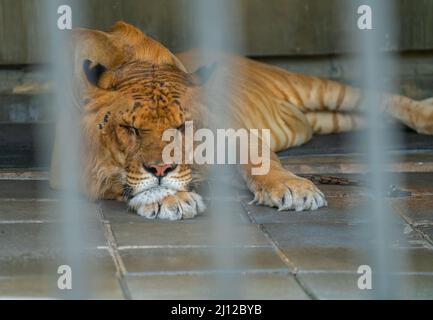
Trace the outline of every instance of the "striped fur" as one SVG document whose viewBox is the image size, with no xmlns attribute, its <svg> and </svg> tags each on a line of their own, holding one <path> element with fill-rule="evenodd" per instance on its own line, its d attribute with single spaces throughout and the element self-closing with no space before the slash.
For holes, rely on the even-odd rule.
<svg viewBox="0 0 433 320">
<path fill-rule="evenodd" d="M 240 57 L 194 50 L 177 55 L 189 71 L 196 69 L 201 56 L 208 57 L 209 63 L 217 60 L 221 67 L 215 76 L 212 86 L 230 89 L 230 96 L 215 89 L 207 103 L 211 105 L 221 103 L 220 96 L 225 96 L 224 104 L 229 108 L 229 112 L 236 127 L 253 128 L 267 128 L 271 130 L 271 150 L 275 152 L 303 144 L 312 138 L 313 133 L 325 134 L 349 131 L 361 128 L 366 124 L 362 115 L 364 94 L 362 90 L 333 81 L 290 72 L 283 69 Z M 283 168 L 275 153 L 272 153 L 271 171 L 265 176 L 254 176 L 250 174 L 252 165 L 246 165 L 241 167 L 244 178 L 248 186 L 255 196 L 253 202 L 279 208 L 279 210 L 313 210 L 327 204 L 323 194 L 309 181 L 294 175 Z M 433 105 L 432 100 L 420 102 L 399 95 L 382 94 L 382 102 L 380 108 L 416 131 L 425 134 L 433 134 Z M 210 106 L 211 111 L 218 107 Z"/>
<path fill-rule="evenodd" d="M 161 154 L 165 144 L 160 140 L 164 129 L 180 127 L 186 120 L 194 120 L 196 128 L 215 125 L 212 120 L 214 112 L 221 112 L 222 105 L 226 108 L 222 115 L 226 127 L 256 129 L 271 129 L 271 148 L 270 173 L 260 176 L 251 175 L 252 164 L 241 165 L 240 170 L 247 185 L 254 195 L 253 202 L 285 210 L 314 210 L 327 204 L 323 193 L 309 180 L 296 176 L 283 168 L 275 152 L 305 143 L 316 133 L 323 134 L 354 130 L 364 126 L 362 114 L 364 93 L 358 89 L 332 81 L 298 74 L 241 57 L 218 53 L 206 53 L 210 64 L 217 62 L 216 70 L 207 83 L 203 83 L 198 72 L 193 74 L 186 72 L 197 70 L 203 57 L 200 51 L 194 50 L 174 56 L 169 50 L 134 27 L 120 21 L 109 33 L 82 29 L 75 32 L 75 91 L 83 112 L 81 121 L 84 150 L 83 177 L 87 192 L 92 197 L 126 200 L 137 213 L 149 218 L 179 219 L 192 217 L 204 209 L 200 196 L 189 190 L 190 181 L 202 168 L 181 164 L 168 176 L 164 185 L 143 169 L 143 164 L 161 162 Z M 381 109 L 420 133 L 433 134 L 433 104 L 431 100 L 420 102 L 402 96 L 383 94 Z M 82 63 L 87 60 L 103 65 L 107 69 L 95 87 L 83 76 Z"/>
</svg>

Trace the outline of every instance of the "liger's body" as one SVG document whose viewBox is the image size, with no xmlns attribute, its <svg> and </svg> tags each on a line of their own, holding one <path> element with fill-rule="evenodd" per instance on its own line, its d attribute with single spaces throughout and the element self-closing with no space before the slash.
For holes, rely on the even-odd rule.
<svg viewBox="0 0 433 320">
<path fill-rule="evenodd" d="M 108 33 L 83 29 L 76 31 L 74 65 L 75 90 L 82 112 L 80 125 L 84 148 L 83 169 L 83 182 L 87 194 L 93 198 L 113 198 L 125 201 L 139 214 L 148 218 L 177 219 L 190 218 L 205 209 L 201 197 L 189 188 L 191 182 L 200 171 L 198 167 L 185 164 L 168 164 L 162 162 L 162 151 L 168 144 L 161 139 L 166 129 L 181 129 L 186 121 L 194 121 L 196 128 L 216 126 L 212 121 L 214 113 L 223 111 L 223 123 L 226 127 L 253 129 L 270 129 L 271 137 L 270 143 L 271 155 L 269 172 L 264 175 L 251 175 L 252 164 L 241 165 L 240 170 L 247 185 L 254 195 L 254 202 L 285 210 L 314 210 L 326 205 L 324 194 L 310 181 L 296 176 L 282 167 L 275 152 L 305 143 L 316 133 L 322 134 L 354 130 L 364 125 L 362 114 L 363 91 L 332 81 L 298 74 L 241 57 L 222 54 L 203 54 L 209 61 L 205 65 L 212 65 L 209 76 L 199 68 L 203 62 L 203 55 L 197 49 L 174 56 L 168 49 L 130 25 L 120 22 Z M 402 96 L 383 94 L 381 109 L 420 133 L 433 135 L 433 105 L 431 101 L 418 102 Z"/>
</svg>

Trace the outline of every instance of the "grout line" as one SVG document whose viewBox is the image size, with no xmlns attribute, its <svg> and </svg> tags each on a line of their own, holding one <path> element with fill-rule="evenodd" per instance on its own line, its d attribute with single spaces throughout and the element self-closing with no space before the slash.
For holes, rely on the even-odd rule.
<svg viewBox="0 0 433 320">
<path fill-rule="evenodd" d="M 61 199 L 51 198 L 0 198 L 0 202 L 59 202 L 60 200 Z"/>
<path fill-rule="evenodd" d="M 58 220 L 2 220 L 1 222 L 0 220 L 0 225 L 11 224 L 38 224 L 49 223 L 51 224 L 57 222 L 61 222 Z"/>
<path fill-rule="evenodd" d="M 349 153 L 333 153 L 319 154 L 321 153 L 315 154 L 297 154 L 285 155 L 279 156 L 280 159 L 284 159 L 309 158 L 313 156 L 328 157 L 333 157 L 337 156 L 343 158 L 358 158 L 363 155 L 363 153 L 357 152 L 353 152 Z M 431 150 L 427 149 L 418 149 L 400 150 L 389 150 L 388 153 L 395 156 L 404 155 L 402 156 L 409 155 L 417 155 L 421 154 L 430 155 L 432 154 Z M 404 162 L 403 160 L 399 162 Z"/>
<path fill-rule="evenodd" d="M 428 226 L 433 225 L 433 221 L 423 221 L 421 222 L 417 222 L 413 223 L 414 228 L 415 227 L 422 226 L 426 226 L 426 225 Z"/>
<path fill-rule="evenodd" d="M 309 289 L 307 285 L 302 282 L 297 275 L 299 271 L 298 267 L 287 257 L 270 235 L 266 230 L 262 224 L 257 224 L 254 218 L 243 202 L 241 202 L 241 205 L 247 214 L 249 218 L 251 223 L 256 224 L 258 228 L 265 236 L 271 244 L 275 251 L 277 255 L 288 268 L 290 273 L 299 286 L 310 299 L 314 300 L 318 300 L 317 296 Z"/>
<path fill-rule="evenodd" d="M 298 274 L 302 275 L 303 274 L 307 275 L 312 274 L 330 274 L 334 275 L 341 274 L 347 274 L 357 276 L 359 277 L 359 275 L 356 271 L 344 270 L 303 270 L 298 272 Z M 433 278 L 433 272 L 425 271 L 397 271 L 393 272 L 389 272 L 389 274 L 394 275 L 411 276 L 411 275 L 432 276 Z"/>
<path fill-rule="evenodd" d="M 417 226 L 417 225 L 410 223 L 409 220 L 406 220 L 406 221 L 414 231 L 418 233 L 422 238 L 425 242 L 427 242 L 429 249 L 433 247 L 433 239 L 431 239 L 429 235 L 424 233 L 423 231 L 418 229 Z M 405 217 L 402 218 L 405 219 Z"/>
<path fill-rule="evenodd" d="M 415 222 L 411 222 L 410 218 L 406 217 L 405 215 L 399 207 L 392 208 L 397 211 L 399 215 L 410 227 L 413 230 L 418 234 L 419 234 L 424 241 L 426 241 L 429 246 L 429 247 L 433 247 L 433 239 L 431 239 L 429 235 L 425 234 L 423 231 L 418 229 L 417 227 L 421 225 L 426 225 L 424 224 L 418 224 Z"/>
<path fill-rule="evenodd" d="M 207 275 L 230 274 L 241 274 L 245 275 L 252 274 L 285 274 L 289 273 L 287 269 L 283 269 L 256 269 L 240 270 L 242 269 L 236 270 L 217 270 L 219 269 L 211 270 L 195 270 L 173 271 L 166 271 L 132 272 L 128 272 L 127 275 L 130 276 L 180 276 Z"/>
<path fill-rule="evenodd" d="M 345 198 L 349 198 L 362 199 L 370 196 L 371 195 L 367 192 L 362 191 L 358 192 L 352 194 L 347 192 L 342 191 L 338 191 L 332 194 L 327 194 L 325 193 L 326 198 L 338 199 Z M 433 192 L 428 191 L 422 192 L 417 191 L 413 191 L 407 190 L 412 194 L 408 197 L 399 197 L 399 198 L 420 197 L 420 198 L 433 196 Z M 398 198 L 390 197 L 386 197 L 386 199 L 396 199 Z"/>
<path fill-rule="evenodd" d="M 250 211 L 246 208 L 244 204 L 242 202 L 242 206 L 250 219 L 251 223 L 252 223 L 257 226 L 257 227 L 265 236 L 270 242 L 272 247 L 273 247 L 277 254 L 289 268 L 289 271 L 294 274 L 298 271 L 298 269 L 295 264 L 286 257 L 282 251 L 269 234 L 265 229 L 263 225 L 256 222 L 253 216 L 251 216 Z"/>
<path fill-rule="evenodd" d="M 3 181 L 49 181 L 49 171 L 43 170 L 31 170 L 31 168 L 26 170 L 27 169 L 17 169 L 12 168 L 8 169 L 0 169 L 0 180 Z"/>
<path fill-rule="evenodd" d="M 100 204 L 98 204 L 98 212 L 102 223 L 104 228 L 104 235 L 107 241 L 108 246 L 106 247 L 108 250 L 113 260 L 116 270 L 116 277 L 118 278 L 119 284 L 126 300 L 132 300 L 131 294 L 129 290 L 128 286 L 123 276 L 126 274 L 126 269 L 118 251 L 117 246 L 116 240 L 111 227 L 109 221 L 105 219 L 102 208 Z"/>
<path fill-rule="evenodd" d="M 316 295 L 303 280 L 299 277 L 299 272 L 298 274 L 294 274 L 294 278 L 296 282 L 299 286 L 304 292 L 311 300 L 320 300 Z"/>
<path fill-rule="evenodd" d="M 50 179 L 46 177 L 34 177 L 16 176 L 10 176 L 2 174 L 0 174 L 0 181 L 47 181 Z"/>
<path fill-rule="evenodd" d="M 117 249 L 118 251 L 127 250 L 151 249 L 201 249 L 201 248 L 205 249 L 210 248 L 210 249 L 219 248 L 223 249 L 226 248 L 230 248 L 228 249 L 235 248 L 271 248 L 271 245 L 232 245 L 226 246 L 220 245 L 222 246 L 210 245 L 128 245 L 124 246 L 118 246 Z"/>
</svg>

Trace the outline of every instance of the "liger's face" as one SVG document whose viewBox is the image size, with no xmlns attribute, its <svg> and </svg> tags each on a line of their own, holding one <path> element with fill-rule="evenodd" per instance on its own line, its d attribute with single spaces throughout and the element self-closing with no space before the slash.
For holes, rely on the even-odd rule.
<svg viewBox="0 0 433 320">
<path fill-rule="evenodd" d="M 131 202 L 154 202 L 178 191 L 186 191 L 192 179 L 192 170 L 189 165 L 164 161 L 163 157 L 164 149 L 173 141 L 164 141 L 163 136 L 167 130 L 178 130 L 178 134 L 183 135 L 184 124 L 188 117 L 186 109 L 189 94 L 188 79 L 185 73 L 172 66 L 153 66 L 149 64 L 137 63 L 125 65 L 106 76 L 101 78 L 102 85 L 116 92 L 126 103 L 116 103 L 114 108 L 105 108 L 99 115 L 101 122 L 100 131 L 102 143 L 107 146 L 111 156 L 121 165 L 125 173 L 124 194 Z"/>
</svg>

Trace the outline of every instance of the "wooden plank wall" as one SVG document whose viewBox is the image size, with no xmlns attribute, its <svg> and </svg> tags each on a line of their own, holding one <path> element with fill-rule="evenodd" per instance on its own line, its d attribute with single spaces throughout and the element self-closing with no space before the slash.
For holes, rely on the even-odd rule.
<svg viewBox="0 0 433 320">
<path fill-rule="evenodd" d="M 236 1 L 242 9 L 242 13 L 228 22 L 231 28 L 244 35 L 244 45 L 240 53 L 251 56 L 323 55 L 346 52 L 350 49 L 348 44 L 356 24 L 356 12 L 352 12 L 347 16 L 341 16 L 343 5 L 349 0 L 216 0 L 220 1 Z M 174 51 L 178 51 L 195 46 L 191 36 L 197 25 L 197 20 L 192 9 L 196 0 L 66 0 L 61 3 L 70 3 L 73 10 L 74 26 L 80 26 L 107 29 L 117 20 L 124 20 L 134 24 L 161 41 Z M 45 36 L 42 22 L 44 18 L 42 0 L 0 0 L 0 65 L 44 63 Z M 389 48 L 393 48 L 404 51 L 433 49 L 433 0 L 387 0 L 396 3 L 399 18 L 394 27 L 402 33 L 397 42 L 389 44 Z M 55 27 L 56 21 L 49 21 L 50 26 Z M 361 4 L 368 1 L 350 0 Z"/>
</svg>

